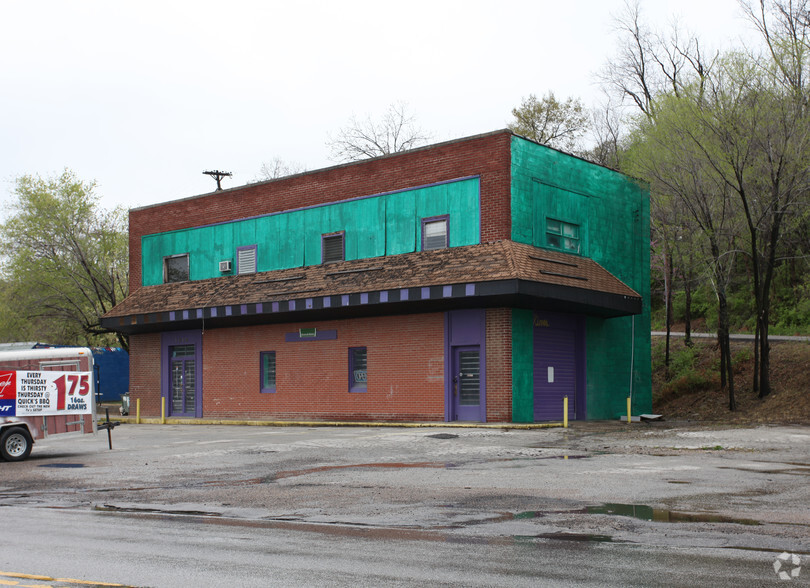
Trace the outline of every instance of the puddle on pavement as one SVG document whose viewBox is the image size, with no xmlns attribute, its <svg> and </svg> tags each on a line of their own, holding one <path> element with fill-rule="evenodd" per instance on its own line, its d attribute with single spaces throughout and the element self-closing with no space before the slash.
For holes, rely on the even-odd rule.
<svg viewBox="0 0 810 588">
<path fill-rule="evenodd" d="M 54 463 L 50 464 L 41 464 L 37 467 L 58 468 L 80 468 L 84 467 L 84 464 L 70 463 Z"/>
<path fill-rule="evenodd" d="M 437 434 L 432 434 L 425 436 L 427 437 L 437 439 L 452 439 L 457 438 L 460 436 L 456 434 L 444 433 L 439 433 Z"/>
<path fill-rule="evenodd" d="M 599 514 L 631 517 L 636 519 L 656 522 L 679 523 L 726 523 L 757 526 L 763 523 L 752 519 L 738 518 L 708 513 L 689 513 L 655 508 L 643 505 L 607 503 L 599 506 L 590 506 L 585 509 L 586 514 Z"/>
</svg>

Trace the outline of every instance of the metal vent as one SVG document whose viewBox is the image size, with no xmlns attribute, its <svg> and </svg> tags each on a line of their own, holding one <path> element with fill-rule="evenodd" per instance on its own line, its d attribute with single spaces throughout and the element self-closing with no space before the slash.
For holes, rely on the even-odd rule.
<svg viewBox="0 0 810 588">
<path fill-rule="evenodd" d="M 256 273 L 256 247 L 248 247 L 246 248 L 241 248 L 237 250 L 237 273 L 239 274 Z"/>
<path fill-rule="evenodd" d="M 344 259 L 344 233 L 339 233 L 337 234 L 322 236 L 322 263 L 328 263 L 343 261 Z"/>
</svg>

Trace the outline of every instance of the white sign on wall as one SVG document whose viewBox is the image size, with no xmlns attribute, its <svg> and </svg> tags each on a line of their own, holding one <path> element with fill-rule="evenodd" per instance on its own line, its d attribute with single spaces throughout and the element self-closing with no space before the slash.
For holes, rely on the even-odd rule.
<svg viewBox="0 0 810 588">
<path fill-rule="evenodd" d="M 89 414 L 92 412 L 92 372 L 37 371 L 18 370 L 16 371 L 0 371 L 0 416 L 39 416 Z"/>
</svg>

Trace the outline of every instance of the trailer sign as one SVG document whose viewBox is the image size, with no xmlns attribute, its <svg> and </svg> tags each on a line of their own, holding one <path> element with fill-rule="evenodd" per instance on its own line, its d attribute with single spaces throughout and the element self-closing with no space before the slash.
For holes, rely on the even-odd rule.
<svg viewBox="0 0 810 588">
<path fill-rule="evenodd" d="M 91 372 L 38 371 L 18 370 L 16 371 L 0 371 L 0 416 L 35 416 L 81 414 L 92 414 L 90 391 Z"/>
</svg>

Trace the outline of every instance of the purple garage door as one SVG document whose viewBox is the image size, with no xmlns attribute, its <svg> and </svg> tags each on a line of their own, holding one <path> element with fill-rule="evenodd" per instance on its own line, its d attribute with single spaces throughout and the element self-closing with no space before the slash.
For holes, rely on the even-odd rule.
<svg viewBox="0 0 810 588">
<path fill-rule="evenodd" d="M 576 412 L 577 381 L 576 362 L 576 331 L 572 324 L 571 328 L 556 328 L 545 326 L 535 326 L 534 334 L 534 421 L 558 421 L 563 419 L 564 396 L 568 396 L 568 418 L 574 420 Z"/>
</svg>

